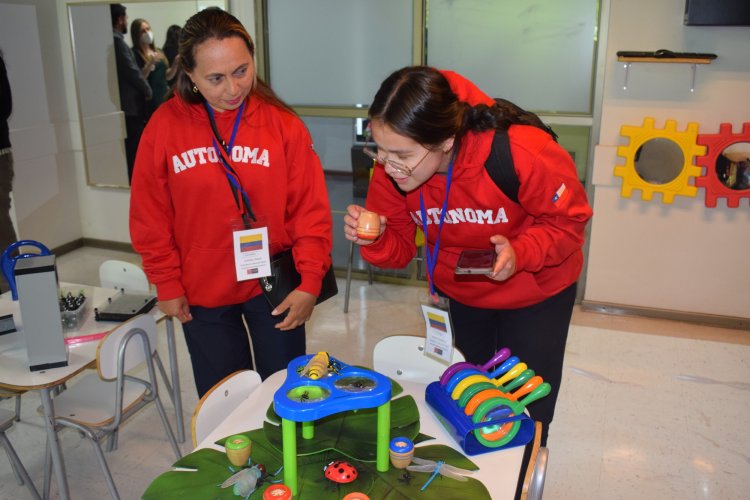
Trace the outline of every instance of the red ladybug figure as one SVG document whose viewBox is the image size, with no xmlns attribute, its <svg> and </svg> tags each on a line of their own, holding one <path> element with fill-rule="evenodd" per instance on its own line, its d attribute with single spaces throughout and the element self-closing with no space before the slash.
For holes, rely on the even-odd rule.
<svg viewBox="0 0 750 500">
<path fill-rule="evenodd" d="M 324 467 L 324 473 L 326 478 L 334 482 L 343 484 L 352 482 L 357 478 L 358 474 L 357 469 L 347 462 L 337 460 L 330 463 Z"/>
</svg>

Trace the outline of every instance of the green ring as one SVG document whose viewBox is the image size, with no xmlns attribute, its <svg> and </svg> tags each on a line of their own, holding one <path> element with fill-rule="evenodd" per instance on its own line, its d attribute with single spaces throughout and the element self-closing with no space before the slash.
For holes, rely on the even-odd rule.
<svg viewBox="0 0 750 500">
<path fill-rule="evenodd" d="M 488 399 L 479 405 L 472 418 L 473 423 L 477 424 L 482 422 L 487 413 L 499 406 L 507 406 L 512 410 L 514 414 L 518 414 L 516 404 L 506 398 L 498 397 L 494 397 Z M 482 428 L 474 429 L 475 436 L 479 442 L 485 446 L 493 448 L 501 447 L 510 442 L 515 436 L 520 428 L 521 420 L 513 421 L 512 426 L 505 436 L 497 440 L 489 440 L 485 438 L 482 432 Z"/>
</svg>

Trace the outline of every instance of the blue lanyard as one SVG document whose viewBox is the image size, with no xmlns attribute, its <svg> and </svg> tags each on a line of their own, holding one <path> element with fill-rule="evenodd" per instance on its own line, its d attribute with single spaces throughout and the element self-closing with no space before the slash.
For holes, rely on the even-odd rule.
<svg viewBox="0 0 750 500">
<path fill-rule="evenodd" d="M 220 162 L 224 170 L 224 172 L 233 190 L 238 207 L 242 213 L 243 219 L 249 218 L 256 220 L 251 208 L 249 198 L 242 186 L 238 175 L 227 159 L 230 157 L 232 148 L 235 140 L 242 117 L 245 102 L 243 101 L 239 108 L 235 119 L 231 136 L 228 144 L 224 143 L 219 136 L 215 123 L 214 111 L 208 103 L 204 100 L 204 105 L 208 113 L 214 135 L 212 141 L 215 149 L 219 154 Z M 221 148 L 227 155 L 226 159 L 220 149 L 217 139 L 222 141 Z M 242 203 L 237 198 L 236 192 L 240 192 Z"/>
<path fill-rule="evenodd" d="M 427 237 L 428 231 L 427 214 L 421 188 L 419 193 L 420 199 L 420 208 L 423 230 L 425 237 L 425 254 L 427 262 L 428 281 L 431 295 L 435 296 L 434 275 L 434 271 L 437 261 L 438 252 L 440 243 L 440 237 L 447 210 L 448 199 L 451 185 L 454 160 L 458 147 L 457 145 L 450 160 L 446 178 L 446 192 L 445 197 L 440 215 L 438 230 L 433 251 L 430 251 Z"/>
<path fill-rule="evenodd" d="M 238 109 L 238 111 L 233 127 L 232 133 L 228 144 L 222 144 L 225 151 L 229 154 L 231 154 L 231 150 L 233 146 L 239 126 L 244 108 L 244 100 L 241 105 Z M 204 100 L 204 105 L 209 115 L 211 122 L 214 127 L 215 134 L 218 138 L 218 132 L 215 128 L 215 116 L 213 110 L 209 104 Z M 216 138 L 214 138 L 214 143 L 216 146 Z"/>
</svg>

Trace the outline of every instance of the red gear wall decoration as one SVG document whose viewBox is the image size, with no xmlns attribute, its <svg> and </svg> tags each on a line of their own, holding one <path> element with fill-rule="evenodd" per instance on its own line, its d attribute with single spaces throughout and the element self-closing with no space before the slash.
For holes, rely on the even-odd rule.
<svg viewBox="0 0 750 500">
<path fill-rule="evenodd" d="M 705 191 L 705 207 L 716 208 L 718 198 L 726 198 L 727 206 L 731 208 L 739 207 L 740 199 L 744 198 L 750 200 L 750 189 L 740 190 L 732 189 L 724 184 L 718 177 L 716 167 L 718 158 L 727 147 L 738 142 L 750 142 L 750 123 L 744 123 L 741 134 L 732 134 L 732 125 L 728 123 L 721 123 L 718 134 L 698 134 L 696 143 L 706 146 L 706 154 L 696 159 L 696 164 L 705 168 L 705 175 L 695 178 L 696 187 L 703 187 Z"/>
</svg>

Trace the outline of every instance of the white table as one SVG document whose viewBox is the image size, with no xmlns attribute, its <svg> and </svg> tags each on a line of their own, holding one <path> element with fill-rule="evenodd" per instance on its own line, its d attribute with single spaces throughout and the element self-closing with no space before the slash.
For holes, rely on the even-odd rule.
<svg viewBox="0 0 750 500">
<path fill-rule="evenodd" d="M 195 448 L 209 448 L 224 451 L 223 447 L 213 444 L 218 440 L 234 434 L 257 428 L 262 428 L 268 406 L 273 400 L 274 393 L 283 383 L 286 377 L 286 370 L 282 370 L 270 376 L 215 429 Z M 524 446 L 468 457 L 480 468 L 471 477 L 481 481 L 489 492 L 493 500 L 513 499 L 522 462 Z M 425 402 L 424 396 L 426 385 L 401 380 L 397 381 L 405 391 L 398 396 L 411 395 L 416 402 L 420 416 L 420 432 L 436 438 L 423 444 L 443 444 L 460 451 L 460 447 L 446 431 Z"/>
<path fill-rule="evenodd" d="M 69 346 L 68 366 L 31 372 L 28 367 L 25 344 L 22 335 L 22 324 L 19 303 L 11 299 L 11 294 L 8 292 L 0 296 L 0 316 L 13 314 L 17 332 L 0 336 L 0 387 L 23 391 L 39 391 L 44 413 L 45 426 L 52 453 L 54 471 L 57 479 L 60 497 L 64 499 L 69 499 L 69 492 L 63 457 L 53 422 L 54 412 L 52 393 L 54 389 L 95 363 L 98 342 L 94 341 Z M 166 325 L 171 377 L 167 377 L 163 370 L 162 376 L 175 408 L 178 436 L 181 443 L 185 440 L 173 321 L 156 307 L 151 312 L 157 322 L 166 321 Z M 118 323 L 110 322 L 95 322 L 93 309 L 105 303 L 108 298 L 119 292 L 114 290 L 62 282 L 59 287 L 64 290 L 83 290 L 90 303 L 83 324 L 77 329 L 64 332 L 66 337 L 71 337 L 109 331 Z"/>
</svg>

